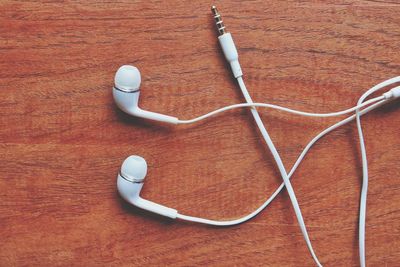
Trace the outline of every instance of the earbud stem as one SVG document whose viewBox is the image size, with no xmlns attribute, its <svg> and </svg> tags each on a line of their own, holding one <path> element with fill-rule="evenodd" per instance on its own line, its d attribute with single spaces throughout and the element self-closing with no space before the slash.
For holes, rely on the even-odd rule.
<svg viewBox="0 0 400 267">
<path fill-rule="evenodd" d="M 143 183 L 137 183 L 129 181 L 124 178 L 118 173 L 117 180 L 117 187 L 120 194 L 123 199 L 135 206 L 142 209 L 164 216 L 174 219 L 176 219 L 178 213 L 177 210 L 146 200 L 140 197 L 140 192 L 143 186 Z"/>
<path fill-rule="evenodd" d="M 168 217 L 174 219 L 176 219 L 178 213 L 177 210 L 170 208 L 167 207 L 144 199 L 139 196 L 135 199 L 132 202 L 133 205 L 140 208 L 157 214 Z"/>
<path fill-rule="evenodd" d="M 114 87 L 113 90 L 113 96 L 117 105 L 123 111 L 128 114 L 138 117 L 151 120 L 158 121 L 166 123 L 174 124 L 178 124 L 179 121 L 178 118 L 158 113 L 142 110 L 138 105 L 140 91 L 134 92 L 126 92 L 119 90 Z"/>
<path fill-rule="evenodd" d="M 173 124 L 178 124 L 178 118 L 175 117 L 162 114 L 144 110 L 138 107 L 133 110 L 132 115 L 146 119 L 158 121 Z"/>
</svg>

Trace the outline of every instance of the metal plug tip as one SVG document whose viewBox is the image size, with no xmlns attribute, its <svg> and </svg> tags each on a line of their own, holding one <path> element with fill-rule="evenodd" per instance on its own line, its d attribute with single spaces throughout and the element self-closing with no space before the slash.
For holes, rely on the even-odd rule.
<svg viewBox="0 0 400 267">
<path fill-rule="evenodd" d="M 219 14 L 218 10 L 214 4 L 211 8 L 216 25 L 218 31 L 220 35 L 222 35 L 226 33 L 225 27 L 220 13 Z"/>
</svg>

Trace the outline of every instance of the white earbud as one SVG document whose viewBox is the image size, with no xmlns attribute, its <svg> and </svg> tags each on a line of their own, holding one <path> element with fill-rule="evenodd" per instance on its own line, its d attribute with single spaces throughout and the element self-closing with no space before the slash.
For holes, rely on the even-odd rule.
<svg viewBox="0 0 400 267">
<path fill-rule="evenodd" d="M 144 158 L 135 155 L 133 156 L 129 156 L 123 163 L 119 174 L 117 178 L 117 187 L 119 192 L 123 199 L 135 206 L 142 209 L 164 216 L 174 219 L 177 217 L 177 210 L 166 207 L 150 201 L 144 199 L 140 197 L 140 192 L 143 186 L 144 180 L 147 173 L 147 164 Z"/>
<path fill-rule="evenodd" d="M 148 111 L 141 109 L 138 105 L 140 92 L 141 76 L 139 71 L 136 67 L 128 65 L 122 65 L 118 70 L 115 75 L 115 84 L 113 88 L 113 96 L 116 103 L 119 108 L 123 111 L 131 115 L 138 117 L 167 123 L 176 124 L 178 123 L 178 118 L 153 112 Z"/>
</svg>

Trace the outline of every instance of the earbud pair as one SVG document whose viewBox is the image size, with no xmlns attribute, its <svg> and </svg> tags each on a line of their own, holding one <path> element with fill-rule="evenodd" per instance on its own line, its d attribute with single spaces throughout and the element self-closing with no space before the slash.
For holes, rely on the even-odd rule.
<svg viewBox="0 0 400 267">
<path fill-rule="evenodd" d="M 138 105 L 139 100 L 141 79 L 141 75 L 139 71 L 136 67 L 128 65 L 123 65 L 117 70 L 115 77 L 115 82 L 113 90 L 113 96 L 116 103 L 119 108 L 126 113 L 137 117 L 168 123 L 174 124 L 178 124 L 178 118 L 170 116 L 141 109 Z"/>
<path fill-rule="evenodd" d="M 177 214 L 176 210 L 155 203 L 144 199 L 140 197 L 140 193 L 143 186 L 144 180 L 147 173 L 147 164 L 144 158 L 137 156 L 129 156 L 123 163 L 117 178 L 117 187 L 119 192 L 123 199 L 135 206 L 149 211 L 154 213 L 175 219 Z M 135 66 L 125 65 L 118 69 L 115 76 L 115 83 L 113 89 L 113 96 L 116 103 L 120 109 L 128 114 L 138 117 L 168 123 L 177 124 L 178 119 L 174 117 L 148 111 L 141 109 L 138 105 L 140 92 L 141 76 L 140 72 Z"/>
<path fill-rule="evenodd" d="M 249 104 L 240 104 L 228 106 L 191 120 L 179 120 L 178 118 L 144 110 L 138 106 L 140 92 L 141 76 L 139 71 L 135 66 L 124 65 L 117 70 L 115 77 L 115 84 L 113 88 L 113 93 L 114 99 L 118 107 L 125 112 L 136 117 L 174 124 L 195 122 L 217 113 L 228 110 L 233 107 L 242 107 L 249 106 Z M 138 156 L 131 156 L 126 159 L 122 165 L 121 170 L 118 176 L 118 190 L 123 198 L 132 204 L 140 208 L 162 215 L 172 218 L 176 218 L 177 211 L 155 203 L 150 201 L 145 200 L 140 197 L 140 191 L 143 185 L 144 179 L 147 172 L 147 165 L 144 159 Z M 250 105 L 275 108 L 301 115 L 314 116 L 336 116 L 345 114 L 361 108 L 368 104 L 374 103 L 383 99 L 388 100 L 400 97 L 400 85 L 385 93 L 381 96 L 364 102 L 364 103 L 344 111 L 324 114 L 301 112 L 278 106 L 262 103 L 253 103 Z"/>
</svg>

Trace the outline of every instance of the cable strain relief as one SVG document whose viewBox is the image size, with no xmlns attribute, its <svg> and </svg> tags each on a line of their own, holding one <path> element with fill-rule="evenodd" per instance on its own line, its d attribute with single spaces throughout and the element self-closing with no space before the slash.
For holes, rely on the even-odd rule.
<svg viewBox="0 0 400 267">
<path fill-rule="evenodd" d="M 231 62 L 230 63 L 233 74 L 235 78 L 239 78 L 239 77 L 243 76 L 242 70 L 240 64 L 238 60 L 235 60 Z"/>
<path fill-rule="evenodd" d="M 385 98 L 386 99 L 391 99 L 391 98 L 395 99 L 400 97 L 400 86 L 393 88 L 389 91 L 383 94 L 383 95 Z"/>
<path fill-rule="evenodd" d="M 392 91 L 389 91 L 383 94 L 383 95 L 386 100 L 389 99 L 390 99 L 394 96 L 393 95 Z"/>
</svg>

